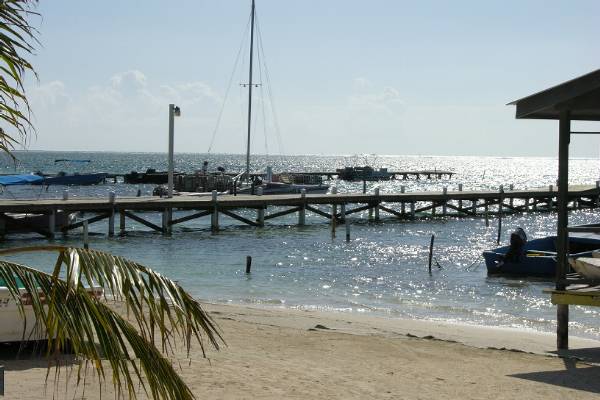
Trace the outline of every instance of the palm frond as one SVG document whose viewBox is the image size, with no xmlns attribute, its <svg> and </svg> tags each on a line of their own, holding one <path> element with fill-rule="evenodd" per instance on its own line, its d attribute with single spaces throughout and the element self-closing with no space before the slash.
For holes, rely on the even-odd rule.
<svg viewBox="0 0 600 400">
<path fill-rule="evenodd" d="M 10 152 L 18 142 L 25 143 L 29 132 L 34 129 L 30 121 L 31 109 L 25 93 L 24 77 L 27 72 L 31 72 L 37 77 L 35 70 L 27 57 L 32 55 L 35 49 L 34 45 L 39 44 L 36 28 L 30 24 L 28 19 L 39 14 L 32 10 L 38 4 L 38 0 L 0 0 L 0 106 L 0 119 L 16 130 L 16 134 L 7 133 L 4 128 L 0 126 L 0 150 L 5 152 L 14 157 Z"/>
<path fill-rule="evenodd" d="M 182 339 L 188 355 L 193 342 L 199 343 L 204 355 L 206 340 L 217 349 L 223 340 L 218 328 L 196 300 L 176 283 L 149 268 L 129 260 L 100 251 L 58 246 L 42 246 L 1 250 L 0 255 L 33 251 L 57 251 L 58 255 L 54 270 L 51 274 L 13 262 L 0 261 L 0 279 L 4 281 L 10 293 L 17 301 L 21 314 L 26 318 L 24 297 L 35 315 L 35 332 L 45 332 L 48 343 L 48 356 L 61 352 L 68 343 L 74 353 L 91 362 L 100 378 L 104 380 L 108 374 L 101 360 L 107 360 L 111 368 L 111 379 L 117 393 L 126 393 L 128 398 L 136 398 L 136 380 L 141 382 L 145 391 L 155 399 L 191 399 L 195 397 L 178 375 L 166 357 L 174 353 L 177 339 Z M 103 287 L 105 295 L 124 302 L 133 318 L 133 325 L 97 298 L 90 295 L 90 288 Z M 161 343 L 160 352 L 155 346 L 155 340 Z M 83 367 L 80 363 L 78 377 Z"/>
</svg>

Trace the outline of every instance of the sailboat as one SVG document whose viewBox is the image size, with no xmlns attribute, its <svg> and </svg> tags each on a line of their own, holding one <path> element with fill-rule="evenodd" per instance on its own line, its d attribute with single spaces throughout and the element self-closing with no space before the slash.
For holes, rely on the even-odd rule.
<svg viewBox="0 0 600 400">
<path fill-rule="evenodd" d="M 251 9 L 250 34 L 249 74 L 248 84 L 242 85 L 248 87 L 248 102 L 247 125 L 246 167 L 236 192 L 244 194 L 250 193 L 253 194 L 259 193 L 258 188 L 261 188 L 263 194 L 282 194 L 299 193 L 304 190 L 308 193 L 325 193 L 329 190 L 329 185 L 323 184 L 311 184 L 289 183 L 272 180 L 273 175 L 268 173 L 263 180 L 252 180 L 250 173 L 250 158 L 252 111 L 252 88 L 258 85 L 253 82 L 254 37 L 255 29 L 255 0 L 252 0 Z"/>
</svg>

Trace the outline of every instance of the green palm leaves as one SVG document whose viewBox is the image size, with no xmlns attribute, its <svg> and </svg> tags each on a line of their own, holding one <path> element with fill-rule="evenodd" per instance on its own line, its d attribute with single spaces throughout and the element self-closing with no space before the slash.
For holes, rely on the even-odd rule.
<svg viewBox="0 0 600 400">
<path fill-rule="evenodd" d="M 32 43 L 37 43 L 36 31 L 26 19 L 31 15 L 37 15 L 32 9 L 38 0 L 0 0 L 0 121 L 0 150 L 10 154 L 15 144 L 25 142 L 27 134 L 32 126 L 29 119 L 30 115 L 30 108 L 25 93 L 23 82 L 24 74 L 29 71 L 35 74 L 34 69 L 24 56 L 32 55 L 34 48 Z M 12 127 L 17 133 L 8 133 L 2 125 Z"/>
<path fill-rule="evenodd" d="M 193 342 L 197 342 L 204 352 L 206 340 L 217 349 L 222 339 L 215 324 L 196 301 L 176 283 L 146 267 L 126 259 L 98 251 L 56 246 L 43 246 L 32 248 L 20 248 L 0 251 L 0 255 L 29 251 L 57 251 L 58 255 L 53 274 L 48 274 L 26 266 L 0 260 L 0 278 L 5 284 L 13 298 L 27 300 L 35 316 L 35 321 L 26 321 L 27 325 L 35 322 L 35 332 L 46 332 L 49 356 L 58 352 L 69 344 L 74 353 L 92 364 L 101 380 L 105 380 L 109 374 L 117 392 L 129 398 L 136 398 L 137 381 L 142 382 L 142 387 L 153 399 L 191 399 L 195 397 L 175 371 L 170 361 L 162 354 L 171 355 L 181 339 L 188 354 Z M 125 303 L 134 325 L 108 306 L 106 302 L 90 294 L 97 287 L 105 288 L 103 298 L 112 297 Z M 23 301 L 18 301 L 20 311 L 25 318 L 26 307 Z M 78 384 L 84 365 L 83 361 L 79 365 Z M 161 343 L 161 352 L 156 348 L 155 343 Z"/>
</svg>

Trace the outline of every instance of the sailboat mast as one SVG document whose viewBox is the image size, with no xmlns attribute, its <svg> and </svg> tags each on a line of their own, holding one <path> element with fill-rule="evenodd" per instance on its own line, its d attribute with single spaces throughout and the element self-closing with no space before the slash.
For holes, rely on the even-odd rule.
<svg viewBox="0 0 600 400">
<path fill-rule="evenodd" d="M 249 63 L 248 100 L 248 115 L 247 138 L 246 167 L 246 179 L 250 181 L 250 156 L 251 134 L 251 121 L 252 99 L 252 93 L 253 83 L 252 79 L 253 69 L 253 42 L 254 36 L 255 14 L 255 0 L 252 0 L 251 13 L 251 26 L 250 49 Z"/>
</svg>

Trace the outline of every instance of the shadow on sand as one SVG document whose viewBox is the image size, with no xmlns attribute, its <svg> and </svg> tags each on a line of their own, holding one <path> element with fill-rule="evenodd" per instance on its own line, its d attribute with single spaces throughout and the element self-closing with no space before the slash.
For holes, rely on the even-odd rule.
<svg viewBox="0 0 600 400">
<path fill-rule="evenodd" d="M 22 342 L 0 343 L 0 364 L 4 365 L 6 371 L 15 371 L 26 370 L 34 368 L 46 368 L 50 365 L 55 366 L 58 361 L 61 366 L 66 366 L 73 365 L 76 361 L 75 355 L 68 353 L 63 353 L 56 359 L 52 357 L 47 357 L 47 350 L 46 341 L 34 341 L 32 342 Z"/>
<path fill-rule="evenodd" d="M 559 351 L 554 353 L 562 357 L 565 366 L 565 370 L 555 371 L 546 371 L 508 375 L 512 377 L 534 381 L 594 393 L 600 393 L 600 366 L 591 366 L 578 362 L 578 360 L 591 363 L 600 363 L 600 348 L 586 348 L 580 349 Z"/>
</svg>

